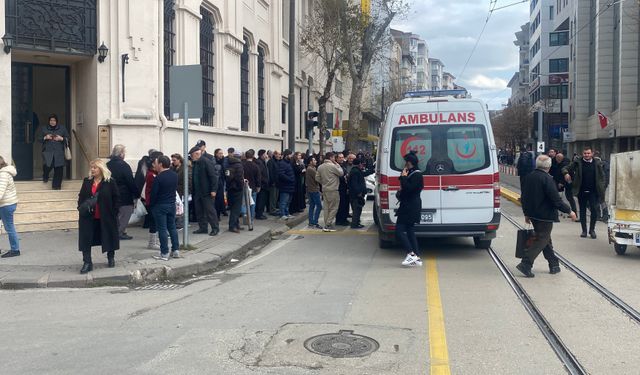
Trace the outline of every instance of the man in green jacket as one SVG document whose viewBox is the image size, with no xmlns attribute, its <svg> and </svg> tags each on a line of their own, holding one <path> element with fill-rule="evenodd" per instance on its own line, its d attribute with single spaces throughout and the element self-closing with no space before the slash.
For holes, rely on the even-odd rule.
<svg viewBox="0 0 640 375">
<path fill-rule="evenodd" d="M 598 159 L 594 159 L 592 148 L 588 146 L 583 148 L 583 154 L 582 158 L 574 160 L 570 165 L 562 169 L 562 173 L 567 183 L 572 183 L 573 195 L 578 197 L 580 213 L 580 220 L 582 229 L 581 238 L 587 237 L 586 218 L 586 211 L 589 206 L 590 218 L 589 234 L 592 239 L 596 239 L 595 225 L 598 218 L 599 204 L 604 201 L 606 180 L 603 163 Z M 571 175 L 575 176 L 572 179 Z"/>
</svg>

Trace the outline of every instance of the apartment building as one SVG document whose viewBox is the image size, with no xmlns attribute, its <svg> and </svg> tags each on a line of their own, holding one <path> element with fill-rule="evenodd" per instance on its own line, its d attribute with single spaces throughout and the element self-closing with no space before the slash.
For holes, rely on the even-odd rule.
<svg viewBox="0 0 640 375">
<path fill-rule="evenodd" d="M 529 64 L 530 59 L 529 42 L 530 23 L 528 22 L 521 26 L 519 31 L 515 33 L 516 40 L 514 41 L 514 45 L 518 47 L 519 55 L 519 67 L 518 72 L 515 73 L 507 85 L 511 90 L 511 96 L 509 100 L 509 105 L 513 104 L 514 105 L 529 103 Z"/>
</svg>

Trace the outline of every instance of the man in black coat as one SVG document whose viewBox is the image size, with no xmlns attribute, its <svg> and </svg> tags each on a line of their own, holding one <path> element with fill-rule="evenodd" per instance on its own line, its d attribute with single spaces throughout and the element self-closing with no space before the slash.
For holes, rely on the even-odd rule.
<svg viewBox="0 0 640 375">
<path fill-rule="evenodd" d="M 195 147 L 190 150 L 191 157 L 194 164 L 192 177 L 193 188 L 194 190 L 192 195 L 200 228 L 192 233 L 197 234 L 208 233 L 208 223 L 212 229 L 209 235 L 214 236 L 219 233 L 219 222 L 215 207 L 215 199 L 218 189 L 218 177 L 215 171 L 214 163 L 208 158 L 202 156 L 202 152 L 199 147 Z"/>
<path fill-rule="evenodd" d="M 264 212 L 269 199 L 270 181 L 269 169 L 267 166 L 267 155 L 265 149 L 258 150 L 258 158 L 256 162 L 259 168 L 261 177 L 259 185 L 260 189 L 257 196 L 256 208 L 255 213 L 256 217 L 255 218 L 259 220 L 265 220 Z"/>
<path fill-rule="evenodd" d="M 568 167 L 570 163 L 568 159 L 564 157 L 563 153 L 557 153 L 555 157 L 556 163 L 556 168 L 554 173 L 550 172 L 556 183 L 559 191 L 564 191 L 565 197 L 569 203 L 572 211 L 577 212 L 577 208 L 575 200 L 572 189 L 572 184 L 566 182 L 563 175 L 562 170 Z"/>
<path fill-rule="evenodd" d="M 525 177 L 534 170 L 535 160 L 530 146 L 526 147 L 522 145 L 520 155 L 518 159 L 517 166 L 518 175 L 520 178 L 520 184 L 521 190 L 524 183 Z"/>
<path fill-rule="evenodd" d="M 279 216 L 279 190 L 277 185 L 278 181 L 278 162 L 281 158 L 281 154 L 279 150 L 274 150 L 272 156 L 267 162 L 267 166 L 270 178 L 269 183 L 269 213 L 274 216 Z"/>
<path fill-rule="evenodd" d="M 240 233 L 240 227 L 239 220 L 242 206 L 244 182 L 244 171 L 241 159 L 241 154 L 235 150 L 232 155 L 228 156 L 228 167 L 226 170 L 226 175 L 227 191 L 230 210 L 229 219 L 229 231 L 235 233 Z"/>
<path fill-rule="evenodd" d="M 366 188 L 365 177 L 363 171 L 364 165 L 364 161 L 360 159 L 356 159 L 354 162 L 348 177 L 348 190 L 350 202 L 353 214 L 352 215 L 351 228 L 358 229 L 364 228 L 360 221 L 361 213 L 365 203 Z"/>
<path fill-rule="evenodd" d="M 132 170 L 128 163 L 124 161 L 126 149 L 124 145 L 119 144 L 114 146 L 112 152 L 110 160 L 107 164 L 108 169 L 111 171 L 112 177 L 116 182 L 119 193 L 119 198 L 118 227 L 120 240 L 130 240 L 134 238 L 126 233 L 126 229 L 134 209 L 134 200 L 140 198 L 140 192 L 135 183 Z"/>
<path fill-rule="evenodd" d="M 215 200 L 215 206 L 217 213 L 218 219 L 222 215 L 227 216 L 225 200 L 224 194 L 226 190 L 225 172 L 225 168 L 224 164 L 225 160 L 222 149 L 218 148 L 214 152 L 215 169 L 218 175 L 218 189 L 217 194 Z"/>
<path fill-rule="evenodd" d="M 554 222 L 558 222 L 558 210 L 569 214 L 573 220 L 577 216 L 561 198 L 558 192 L 557 187 L 553 179 L 548 173 L 551 167 L 551 159 L 546 155 L 540 155 L 536 160 L 536 169 L 525 178 L 525 183 L 522 188 L 522 207 L 526 222 L 532 224 L 535 232 L 535 237 L 530 247 L 526 250 L 525 255 L 516 268 L 527 277 L 535 277 L 531 270 L 536 257 L 542 252 L 549 265 L 550 274 L 560 273 L 559 261 L 554 252 L 551 237 L 551 233 Z"/>
</svg>

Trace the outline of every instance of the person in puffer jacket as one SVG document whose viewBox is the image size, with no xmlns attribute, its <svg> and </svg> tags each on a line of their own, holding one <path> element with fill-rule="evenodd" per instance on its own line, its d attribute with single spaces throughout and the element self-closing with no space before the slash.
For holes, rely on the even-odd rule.
<svg viewBox="0 0 640 375">
<path fill-rule="evenodd" d="M 8 235 L 11 250 L 0 256 L 0 257 L 5 258 L 19 256 L 20 254 L 19 240 L 17 234 L 14 223 L 14 213 L 17 207 L 18 199 L 15 184 L 13 178 L 16 176 L 17 172 L 15 167 L 6 163 L 3 157 L 0 156 L 0 218 Z"/>
</svg>

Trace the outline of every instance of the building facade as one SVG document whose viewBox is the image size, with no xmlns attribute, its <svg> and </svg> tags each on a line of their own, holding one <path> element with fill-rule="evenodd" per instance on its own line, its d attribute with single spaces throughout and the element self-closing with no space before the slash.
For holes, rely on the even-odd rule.
<svg viewBox="0 0 640 375">
<path fill-rule="evenodd" d="M 434 58 L 430 58 L 429 63 L 431 74 L 431 86 L 432 90 L 442 90 L 444 82 L 444 69 L 445 65 L 443 64 L 441 60 Z"/>
<path fill-rule="evenodd" d="M 509 105 L 517 105 L 529 103 L 529 64 L 530 59 L 529 42 L 529 34 L 530 24 L 527 22 L 526 24 L 522 25 L 520 31 L 515 33 L 516 40 L 513 43 L 518 47 L 519 55 L 519 68 L 510 81 L 508 86 L 511 90 L 511 96 L 509 101 Z"/>
<path fill-rule="evenodd" d="M 558 9 L 558 17 L 568 22 L 571 37 L 569 41 L 570 53 L 570 104 L 569 131 L 567 139 L 570 152 L 581 152 L 582 146 L 589 145 L 600 151 L 606 157 L 613 152 L 621 152 L 640 149 L 640 53 L 640 10 L 636 1 L 620 1 L 612 2 L 600 0 L 589 1 L 562 0 L 562 7 Z M 609 125 L 602 129 L 598 116 L 599 111 L 609 118 Z"/>
<path fill-rule="evenodd" d="M 118 0 L 0 0 L 0 34 L 11 38 L 12 48 L 0 53 L 0 149 L 3 155 L 12 157 L 20 172 L 20 179 L 38 178 L 41 172 L 40 146 L 34 138 L 38 127 L 45 125 L 49 113 L 56 113 L 70 132 L 73 160 L 69 162 L 68 178 L 79 178 L 87 173 L 89 159 L 108 156 L 112 145 L 120 143 L 127 146 L 127 160 L 132 163 L 153 147 L 167 153 L 182 152 L 182 123 L 170 110 L 169 68 L 176 65 L 202 65 L 203 117 L 190 119 L 189 145 L 203 138 L 211 148 L 272 149 L 287 147 L 287 109 L 292 104 L 296 112 L 296 150 L 306 151 L 308 142 L 304 131 L 304 111 L 316 109 L 324 79 L 322 68 L 296 48 L 295 84 L 295 103 L 288 103 L 289 51 L 289 0 L 138 0 L 134 1 Z M 335 114 L 337 122 L 348 116 L 348 89 L 336 93 L 327 110 Z M 296 25 L 303 25 L 311 11 L 312 0 L 296 1 Z M 105 59 L 99 58 L 101 45 Z"/>
</svg>

